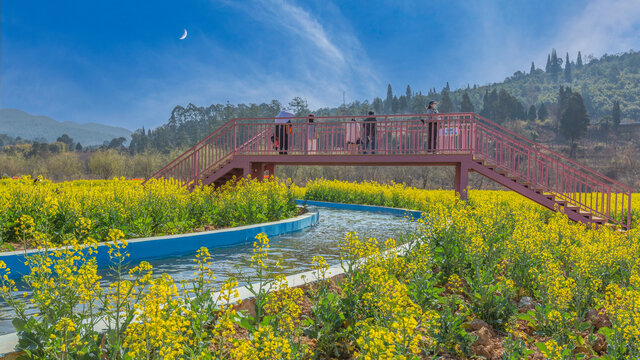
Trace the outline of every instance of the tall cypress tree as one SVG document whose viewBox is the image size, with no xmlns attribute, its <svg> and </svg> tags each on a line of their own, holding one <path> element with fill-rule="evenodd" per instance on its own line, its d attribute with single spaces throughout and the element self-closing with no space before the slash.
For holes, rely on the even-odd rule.
<svg viewBox="0 0 640 360">
<path fill-rule="evenodd" d="M 586 134 L 589 122 L 589 118 L 582 98 L 580 94 L 576 92 L 577 93 L 571 93 L 567 100 L 566 107 L 563 111 L 559 122 L 560 134 L 566 139 L 570 141 L 571 147 L 571 151 L 570 156 L 573 157 L 575 155 L 576 141 Z"/>
<path fill-rule="evenodd" d="M 475 109 L 473 105 L 467 92 L 465 92 L 462 97 L 461 103 L 460 106 L 460 111 L 463 112 L 475 112 Z"/>
<path fill-rule="evenodd" d="M 489 93 L 487 88 L 483 97 L 483 105 L 481 110 L 480 111 L 480 115 L 481 115 L 488 118 L 489 116 L 490 105 L 489 100 Z"/>
<path fill-rule="evenodd" d="M 621 114 L 620 103 L 617 99 L 613 104 L 612 113 L 612 120 L 614 128 L 616 131 L 621 121 Z"/>
<path fill-rule="evenodd" d="M 537 116 L 536 108 L 535 105 L 531 105 L 528 112 L 528 116 L 527 116 L 529 121 L 535 121 Z"/>
<path fill-rule="evenodd" d="M 560 115 L 563 112 L 567 105 L 568 98 L 572 95 L 572 91 L 570 87 L 565 87 L 561 86 L 559 87 L 558 98 L 558 110 Z"/>
<path fill-rule="evenodd" d="M 551 68 L 552 72 L 557 72 L 559 63 L 556 51 L 555 49 L 552 49 L 551 58 Z"/>
<path fill-rule="evenodd" d="M 450 86 L 447 80 L 446 85 L 446 90 L 449 91 L 450 91 Z"/>
<path fill-rule="evenodd" d="M 393 109 L 391 109 L 393 100 L 393 95 L 392 88 L 390 84 L 388 84 L 387 93 L 386 100 L 385 98 L 384 108 L 385 112 L 389 112 Z"/>
<path fill-rule="evenodd" d="M 531 64 L 530 73 L 528 74 L 533 75 L 535 72 L 535 66 L 533 60 Z"/>
<path fill-rule="evenodd" d="M 541 103 L 538 109 L 537 116 L 538 114 L 538 119 L 542 121 L 546 120 L 546 119 L 548 116 L 548 111 L 544 103 Z"/>
<path fill-rule="evenodd" d="M 547 73 L 551 72 L 551 59 L 549 53 L 548 55 L 547 62 L 545 68 L 545 72 L 547 72 Z"/>
<path fill-rule="evenodd" d="M 551 58 L 550 65 L 551 63 L 551 69 L 552 79 L 557 80 L 558 75 L 561 70 L 561 61 L 562 60 L 558 59 L 557 54 L 555 49 L 552 49 Z"/>
<path fill-rule="evenodd" d="M 569 58 L 568 51 L 566 55 L 564 74 L 565 80 L 565 81 L 569 83 L 573 82 L 572 81 L 571 64 Z"/>
<path fill-rule="evenodd" d="M 406 92 L 406 96 L 407 100 L 410 100 L 412 96 L 412 93 L 410 85 L 407 85 Z"/>
<path fill-rule="evenodd" d="M 581 53 L 579 50 L 578 53 L 576 63 L 576 69 L 581 69 L 583 67 L 583 63 Z"/>
</svg>

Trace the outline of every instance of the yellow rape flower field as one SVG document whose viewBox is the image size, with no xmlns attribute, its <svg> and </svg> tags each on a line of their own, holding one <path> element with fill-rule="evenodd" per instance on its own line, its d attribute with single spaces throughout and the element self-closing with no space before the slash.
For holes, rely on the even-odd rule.
<svg viewBox="0 0 640 360">
<path fill-rule="evenodd" d="M 0 180 L 0 243 L 20 243 L 31 235 L 23 233 L 28 229 L 48 238 L 55 243 L 61 244 L 69 236 L 88 236 L 100 241 L 105 239 L 110 229 L 117 229 L 123 232 L 126 238 L 132 238 L 191 232 L 197 230 L 230 227 L 279 220 L 294 216 L 297 210 L 292 192 L 283 184 L 272 181 L 260 182 L 246 179 L 215 189 L 211 187 L 199 188 L 191 192 L 172 181 L 152 180 L 143 187 L 139 181 L 119 179 L 109 180 L 84 180 L 56 183 L 38 178 L 25 177 L 19 180 L 6 179 Z"/>
<path fill-rule="evenodd" d="M 309 266 L 319 281 L 299 288 L 290 288 L 281 273 L 281 263 L 269 252 L 269 239 L 261 233 L 254 242 L 251 262 L 243 278 L 231 279 L 214 290 L 210 251 L 202 247 L 194 257 L 194 277 L 187 282 L 176 282 L 168 274 L 154 274 L 152 266 L 145 262 L 126 268 L 127 238 L 136 233 L 136 217 L 129 212 L 145 213 L 154 196 L 137 195 L 134 184 L 121 180 L 103 183 L 53 184 L 23 180 L 17 184 L 1 183 L 3 209 L 10 209 L 12 218 L 5 217 L 5 236 L 27 237 L 41 250 L 27 259 L 31 272 L 22 280 L 34 299 L 25 303 L 22 292 L 8 276 L 2 276 L 2 297 L 16 310 L 15 325 L 27 358 L 48 359 L 468 359 L 640 359 L 640 265 L 640 196 L 633 194 L 633 228 L 625 233 L 614 229 L 585 227 L 512 193 L 497 191 L 471 191 L 467 202 L 459 201 L 451 191 L 428 191 L 393 185 L 316 180 L 301 188 L 276 182 L 256 183 L 243 180 L 244 186 L 171 195 L 170 184 L 152 184 L 148 190 L 188 208 L 210 197 L 250 203 L 277 190 L 282 197 L 400 207 L 424 211 L 413 234 L 403 239 L 362 238 L 349 232 L 340 243 L 342 276 L 327 278 L 328 264 L 318 255 Z M 98 275 L 94 256 L 98 238 L 107 241 L 116 281 L 104 284 Z M 240 305 L 236 302 L 238 282 L 248 284 L 253 298 Z M 108 224 L 98 215 L 100 207 L 125 214 Z M 122 188 L 133 200 L 114 201 L 111 191 Z M 74 224 L 55 227 L 61 211 Z M 71 205 L 72 199 L 85 199 L 83 205 Z M 11 272 L 0 262 L 1 275 Z M 92 190 L 91 186 L 102 186 L 109 191 Z M 71 208 L 83 216 L 70 217 Z M 57 249 L 56 242 L 71 245 Z M 256 196 L 247 200 L 247 192 Z M 118 219 L 130 219 L 125 225 Z M 27 311 L 32 306 L 38 314 Z"/>
</svg>

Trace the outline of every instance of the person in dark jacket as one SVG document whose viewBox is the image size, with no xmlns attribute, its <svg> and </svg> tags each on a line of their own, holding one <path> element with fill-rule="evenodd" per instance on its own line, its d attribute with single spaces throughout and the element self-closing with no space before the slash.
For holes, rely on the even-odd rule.
<svg viewBox="0 0 640 360">
<path fill-rule="evenodd" d="M 373 110 L 368 112 L 369 117 L 364 120 L 364 151 L 365 155 L 369 150 L 373 154 L 375 154 L 376 134 L 376 118 L 373 116 L 374 114 Z"/>
<path fill-rule="evenodd" d="M 426 114 L 429 115 L 427 119 L 428 123 L 427 130 L 428 131 L 427 138 L 427 151 L 435 151 L 437 147 L 437 135 L 438 137 L 437 123 L 438 117 L 434 115 L 438 114 L 437 108 L 438 102 L 434 101 L 430 101 L 426 109 Z"/>
<path fill-rule="evenodd" d="M 289 138 L 292 132 L 292 128 L 291 117 L 294 117 L 295 115 L 291 113 L 285 111 L 281 111 L 275 118 L 275 133 L 273 137 L 274 147 L 278 150 L 280 155 L 287 155 L 289 148 Z"/>
</svg>

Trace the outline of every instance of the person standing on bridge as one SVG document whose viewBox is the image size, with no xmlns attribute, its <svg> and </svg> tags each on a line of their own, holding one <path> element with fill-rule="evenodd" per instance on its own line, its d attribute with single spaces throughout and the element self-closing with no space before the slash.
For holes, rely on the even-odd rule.
<svg viewBox="0 0 640 360">
<path fill-rule="evenodd" d="M 353 154 L 357 153 L 359 144 L 361 143 L 362 134 L 361 125 L 357 123 L 353 117 L 351 121 L 346 124 L 346 134 L 345 138 L 348 146 L 349 153 Z"/>
<path fill-rule="evenodd" d="M 291 122 L 291 118 L 295 116 L 294 114 L 285 111 L 281 111 L 275 118 L 275 130 L 274 143 L 276 150 L 278 150 L 280 155 L 285 155 L 288 153 L 289 143 L 289 138 L 291 133 L 292 127 Z"/>
<path fill-rule="evenodd" d="M 314 154 L 317 150 L 317 139 L 318 137 L 316 133 L 316 126 L 314 122 L 314 114 L 309 114 L 308 116 L 307 133 L 307 152 L 311 154 Z"/>
<path fill-rule="evenodd" d="M 368 112 L 369 117 L 364 120 L 364 151 L 365 155 L 369 150 L 371 154 L 375 154 L 376 134 L 376 118 L 373 116 L 374 114 L 373 110 Z"/>
<path fill-rule="evenodd" d="M 427 139 L 427 151 L 435 151 L 437 146 L 437 123 L 438 117 L 434 115 L 439 113 L 437 109 L 438 102 L 434 101 L 430 101 L 426 108 L 426 114 L 428 115 L 427 122 L 428 120 L 427 132 L 428 130 Z"/>
</svg>

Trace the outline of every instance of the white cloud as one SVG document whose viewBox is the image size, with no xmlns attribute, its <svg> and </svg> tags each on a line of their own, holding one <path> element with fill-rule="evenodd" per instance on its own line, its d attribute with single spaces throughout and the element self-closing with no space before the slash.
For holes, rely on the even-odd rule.
<svg viewBox="0 0 640 360">
<path fill-rule="evenodd" d="M 234 82 L 241 90 L 246 84 L 248 92 L 266 101 L 274 97 L 285 102 L 295 96 L 301 96 L 307 100 L 311 108 L 337 105 L 342 101 L 342 91 L 347 91 L 347 100 L 370 98 L 380 88 L 380 82 L 366 52 L 350 27 L 349 23 L 334 5 L 328 2 L 323 3 L 323 7 L 330 15 L 322 19 L 291 0 L 253 0 L 239 3 L 223 0 L 226 4 L 242 11 L 269 28 L 280 34 L 276 40 L 282 44 L 275 56 L 288 64 L 287 69 L 278 73 L 269 73 L 266 67 L 258 62 L 262 60 L 243 55 L 242 65 L 253 70 L 251 78 L 244 76 L 237 76 Z M 264 39 L 271 43 L 275 39 Z"/>
<path fill-rule="evenodd" d="M 323 52 L 324 57 L 333 60 L 331 61 L 345 66 L 345 57 L 342 52 L 329 38 L 324 28 L 317 19 L 313 17 L 310 13 L 301 8 L 283 0 L 268 0 L 260 2 L 263 6 L 263 10 L 268 16 L 265 20 L 275 22 L 284 29 L 299 36 L 314 45 Z"/>
<path fill-rule="evenodd" d="M 640 0 L 593 0 L 585 6 L 583 10 L 567 21 L 551 46 L 562 52 L 569 51 L 571 57 L 574 57 L 578 50 L 584 55 L 589 54 L 600 55 L 604 53 L 616 53 L 633 49 L 638 50 L 640 39 L 638 32 L 640 28 Z"/>
</svg>

